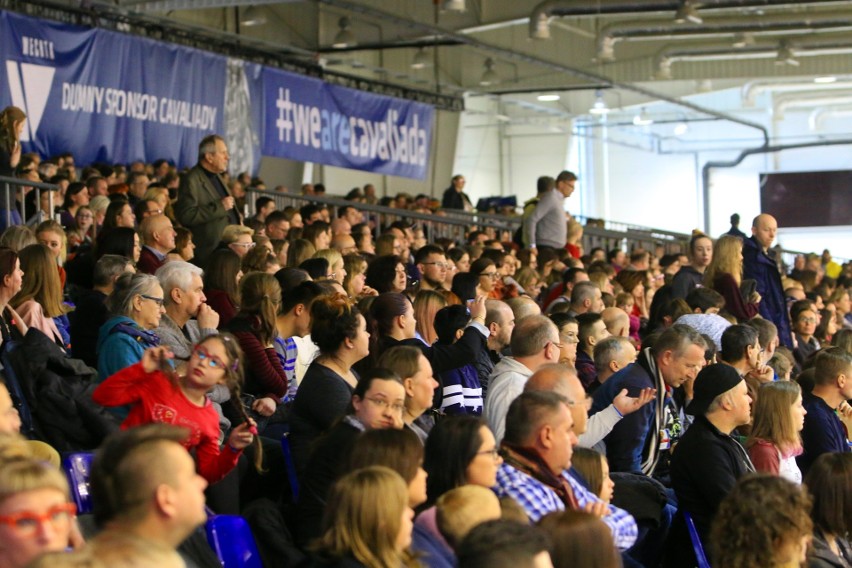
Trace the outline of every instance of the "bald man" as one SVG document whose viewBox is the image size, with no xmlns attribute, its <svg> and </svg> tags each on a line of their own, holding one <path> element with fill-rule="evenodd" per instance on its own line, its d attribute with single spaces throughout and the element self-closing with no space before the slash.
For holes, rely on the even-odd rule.
<svg viewBox="0 0 852 568">
<path fill-rule="evenodd" d="M 601 312 L 601 316 L 605 325 L 611 336 L 618 337 L 629 337 L 629 332 L 630 322 L 628 314 L 622 309 L 614 307 L 606 308 Z"/>
<path fill-rule="evenodd" d="M 158 215 L 145 218 L 140 225 L 140 232 L 144 243 L 137 266 L 137 271 L 153 275 L 165 262 L 167 254 L 175 248 L 175 242 L 176 232 L 170 219 L 164 215 Z"/>
<path fill-rule="evenodd" d="M 752 225 L 752 236 L 743 241 L 743 278 L 756 280 L 756 289 L 762 298 L 758 308 L 761 316 L 775 324 L 778 329 L 778 337 L 782 344 L 791 349 L 793 348 L 791 329 L 781 278 L 775 258 L 769 254 L 769 250 L 775 240 L 778 226 L 775 218 L 767 214 L 761 214 L 754 218 Z"/>
</svg>

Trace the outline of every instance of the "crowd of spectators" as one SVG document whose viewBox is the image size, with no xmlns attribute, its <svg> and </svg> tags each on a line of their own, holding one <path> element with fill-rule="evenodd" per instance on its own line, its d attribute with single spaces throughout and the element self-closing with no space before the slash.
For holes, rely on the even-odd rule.
<svg viewBox="0 0 852 568">
<path fill-rule="evenodd" d="M 802 258 L 789 271 L 773 253 L 777 224 L 769 214 L 754 218 L 751 234 L 693 235 L 682 251 L 583 249 L 582 228 L 564 209 L 579 179 L 570 171 L 538 180 L 538 197 L 526 204 L 516 236 L 472 227 L 463 243 L 435 238 L 405 218 L 405 210 L 431 211 L 430 198 L 393 197 L 399 219 L 386 227 L 360 205 L 386 202 L 370 187 L 350 191 L 347 205 L 334 209 L 318 203 L 277 209 L 271 197 L 257 198 L 254 217 L 244 219 L 245 187 L 263 184 L 244 175 L 228 176 L 228 146 L 216 135 L 201 141 L 197 166 L 179 174 L 167 162 L 78 168 L 69 154 L 49 160 L 22 154 L 14 134 L 22 116 L 0 113 L 0 165 L 22 177 L 35 171 L 59 187 L 58 210 L 33 203 L 44 214 L 28 225 L 17 207 L 0 239 L 0 331 L 4 382 L 0 394 L 0 566 L 215 566 L 219 563 L 200 530 L 209 512 L 246 516 L 266 566 L 391 567 L 694 567 L 698 540 L 715 567 L 851 565 L 852 463 L 847 429 L 852 422 L 852 265 L 840 266 L 828 256 Z M 57 452 L 96 451 L 91 473 L 92 515 L 76 516 Z M 445 209 L 470 209 L 463 176 L 456 176 L 442 197 Z M 317 183 L 301 189 L 306 196 L 326 193 Z"/>
</svg>

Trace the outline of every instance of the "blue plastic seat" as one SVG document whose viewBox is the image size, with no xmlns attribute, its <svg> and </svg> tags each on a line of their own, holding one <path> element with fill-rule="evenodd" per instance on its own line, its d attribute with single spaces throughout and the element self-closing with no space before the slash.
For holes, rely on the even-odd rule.
<svg viewBox="0 0 852 568">
<path fill-rule="evenodd" d="M 691 516 L 688 512 L 682 510 L 681 512 L 683 516 L 689 533 L 693 548 L 697 561 L 698 568 L 711 568 L 711 567 L 705 553 L 699 536 L 693 520 Z"/>
<path fill-rule="evenodd" d="M 66 454 L 62 461 L 62 467 L 68 479 L 71 492 L 71 496 L 77 508 L 78 514 L 87 514 L 92 512 L 92 506 L 90 492 L 90 476 L 92 461 L 95 454 L 88 452 Z"/>
<path fill-rule="evenodd" d="M 239 516 L 227 515 L 216 515 L 209 518 L 206 524 L 207 540 L 218 557 L 223 568 L 263 568 L 259 552 L 249 526 L 245 519 Z"/>
<path fill-rule="evenodd" d="M 282 436 L 281 441 L 281 445 L 285 463 L 288 480 L 291 488 L 293 503 L 298 502 L 299 484 L 294 460 L 293 459 L 289 443 L 289 432 L 285 432 Z"/>
</svg>

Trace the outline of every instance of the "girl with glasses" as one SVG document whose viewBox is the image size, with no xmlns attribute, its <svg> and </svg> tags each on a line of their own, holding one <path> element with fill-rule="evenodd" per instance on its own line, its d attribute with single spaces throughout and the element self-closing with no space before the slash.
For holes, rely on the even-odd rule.
<svg viewBox="0 0 852 568">
<path fill-rule="evenodd" d="M 260 469 L 262 454 L 255 423 L 247 416 L 240 401 L 243 378 L 243 354 L 235 338 L 227 333 L 208 337 L 195 346 L 183 375 L 178 375 L 172 370 L 171 361 L 173 355 L 167 347 L 155 347 L 146 350 L 140 362 L 118 372 L 104 381 L 93 393 L 93 401 L 104 406 L 130 405 L 129 414 L 122 424 L 123 429 L 150 423 L 163 423 L 176 424 L 189 429 L 190 433 L 184 444 L 187 450 L 195 452 L 199 474 L 212 484 L 220 480 L 233 469 L 244 449 L 250 445 L 254 445 L 255 466 Z M 219 384 L 228 386 L 235 409 L 242 419 L 241 423 L 232 429 L 223 448 L 219 448 L 219 418 L 206 394 Z"/>
</svg>

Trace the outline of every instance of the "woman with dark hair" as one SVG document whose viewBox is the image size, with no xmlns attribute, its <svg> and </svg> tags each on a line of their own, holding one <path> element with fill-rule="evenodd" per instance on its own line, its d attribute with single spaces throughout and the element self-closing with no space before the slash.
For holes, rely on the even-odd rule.
<svg viewBox="0 0 852 568">
<path fill-rule="evenodd" d="M 99 260 L 103 255 L 108 254 L 123 256 L 138 263 L 141 253 L 141 246 L 139 236 L 133 228 L 119 227 L 111 230 L 108 239 L 99 240 L 96 250 L 95 260 Z"/>
<path fill-rule="evenodd" d="M 701 232 L 695 232 L 690 240 L 689 247 L 690 264 L 683 266 L 675 275 L 672 281 L 672 298 L 685 298 L 693 289 L 703 286 L 704 273 L 713 258 L 713 242 L 711 238 Z"/>
<path fill-rule="evenodd" d="M 23 110 L 14 106 L 9 106 L 0 111 L 0 176 L 13 177 L 17 168 L 20 164 L 22 151 L 21 140 L 27 117 Z M 15 205 L 15 191 L 4 185 L 0 190 L 0 230 L 4 230 L 10 226 L 22 224 L 20 213 Z M 7 196 L 6 191 L 9 191 L 8 200 L 11 204 L 11 210 L 6 211 Z M 9 223 L 7 223 L 7 215 L 9 215 Z M 35 170 L 35 165 L 31 166 Z"/>
<path fill-rule="evenodd" d="M 422 508 L 431 507 L 441 495 L 452 489 L 467 484 L 471 484 L 489 488 L 496 485 L 497 470 L 502 462 L 494 436 L 482 418 L 468 415 L 445 418 L 438 422 L 431 432 L 425 446 L 424 461 L 424 468 L 427 473 L 427 499 Z"/>
<path fill-rule="evenodd" d="M 105 235 L 113 229 L 121 227 L 134 228 L 135 224 L 135 216 L 129 203 L 123 199 L 116 199 L 110 203 L 107 209 L 100 235 Z"/>
<path fill-rule="evenodd" d="M 387 292 L 393 292 L 402 293 L 407 287 L 407 272 L 401 260 L 396 255 L 384 255 L 376 258 L 369 262 L 366 273 L 366 284 L 381 294 Z"/>
<path fill-rule="evenodd" d="M 60 216 L 60 223 L 66 231 L 76 229 L 76 214 L 78 209 L 83 206 L 88 206 L 89 202 L 89 195 L 88 190 L 84 184 L 80 182 L 74 182 L 69 185 L 66 191 L 64 201 L 61 207 Z"/>
<path fill-rule="evenodd" d="M 852 453 L 830 453 L 820 456 L 809 469 L 804 482 L 813 498 L 813 507 L 810 514 L 814 524 L 814 535 L 811 552 L 808 559 L 808 568 L 847 568 L 852 565 L 852 545 L 849 540 L 852 533 Z"/>
<path fill-rule="evenodd" d="M 327 494 L 332 484 L 347 471 L 346 466 L 352 454 L 356 440 L 366 431 L 381 429 L 400 428 L 402 423 L 402 409 L 404 405 L 404 389 L 398 376 L 386 369 L 377 368 L 364 375 L 353 389 L 348 408 L 338 416 L 333 426 L 313 446 L 308 460 L 302 464 L 303 474 L 300 478 L 301 487 L 296 516 L 299 520 L 297 527 L 297 543 L 305 544 L 320 534 L 320 522 Z M 300 386 L 297 401 L 302 391 Z"/>
<path fill-rule="evenodd" d="M 329 430 L 336 420 L 344 414 L 360 377 L 352 367 L 369 353 L 369 335 L 364 317 L 342 294 L 317 297 L 311 306 L 311 338 L 319 349 L 319 354 L 308 369 L 300 383 L 291 413 L 291 444 L 293 456 L 299 470 L 304 468 L 311 443 L 323 433 Z"/>
<path fill-rule="evenodd" d="M 315 221 L 315 222 L 303 228 L 302 238 L 312 243 L 317 251 L 328 249 L 331 242 L 331 229 L 329 224 L 322 221 Z"/>
<path fill-rule="evenodd" d="M 9 248 L 0 247 L 0 331 L 4 343 L 12 338 L 12 324 L 22 338 L 27 333 L 28 329 L 22 319 L 9 304 L 12 298 L 21 290 L 24 276 L 17 253 Z"/>
<path fill-rule="evenodd" d="M 240 300 L 239 295 L 239 284 L 243 276 L 241 268 L 241 260 L 238 254 L 229 249 L 220 249 L 215 251 L 209 256 L 207 268 L 204 275 L 204 292 L 207 299 L 207 304 L 220 315 L 220 330 L 237 314 Z"/>
<path fill-rule="evenodd" d="M 408 505 L 413 509 L 425 502 L 427 497 L 426 489 L 427 473 L 423 468 L 424 448 L 415 434 L 409 429 L 388 429 L 370 430 L 358 437 L 353 445 L 347 471 L 351 471 L 372 466 L 384 466 L 396 471 L 408 485 Z"/>
<path fill-rule="evenodd" d="M 477 358 L 481 350 L 487 348 L 485 343 L 489 334 L 484 324 L 486 310 L 484 297 L 478 298 L 470 307 L 471 322 L 466 328 L 460 339 L 453 345 L 437 345 L 428 346 L 416 337 L 416 320 L 412 303 L 404 294 L 388 292 L 378 296 L 372 304 L 370 312 L 371 360 L 363 363 L 361 368 L 369 368 L 384 351 L 398 345 L 406 345 L 416 347 L 421 350 L 431 364 L 434 372 L 438 373 L 464 366 Z"/>
<path fill-rule="evenodd" d="M 471 264 L 470 273 L 478 276 L 477 287 L 477 295 L 488 297 L 492 297 L 493 292 L 496 290 L 500 275 L 499 271 L 494 261 L 489 258 L 481 257 Z"/>
</svg>

